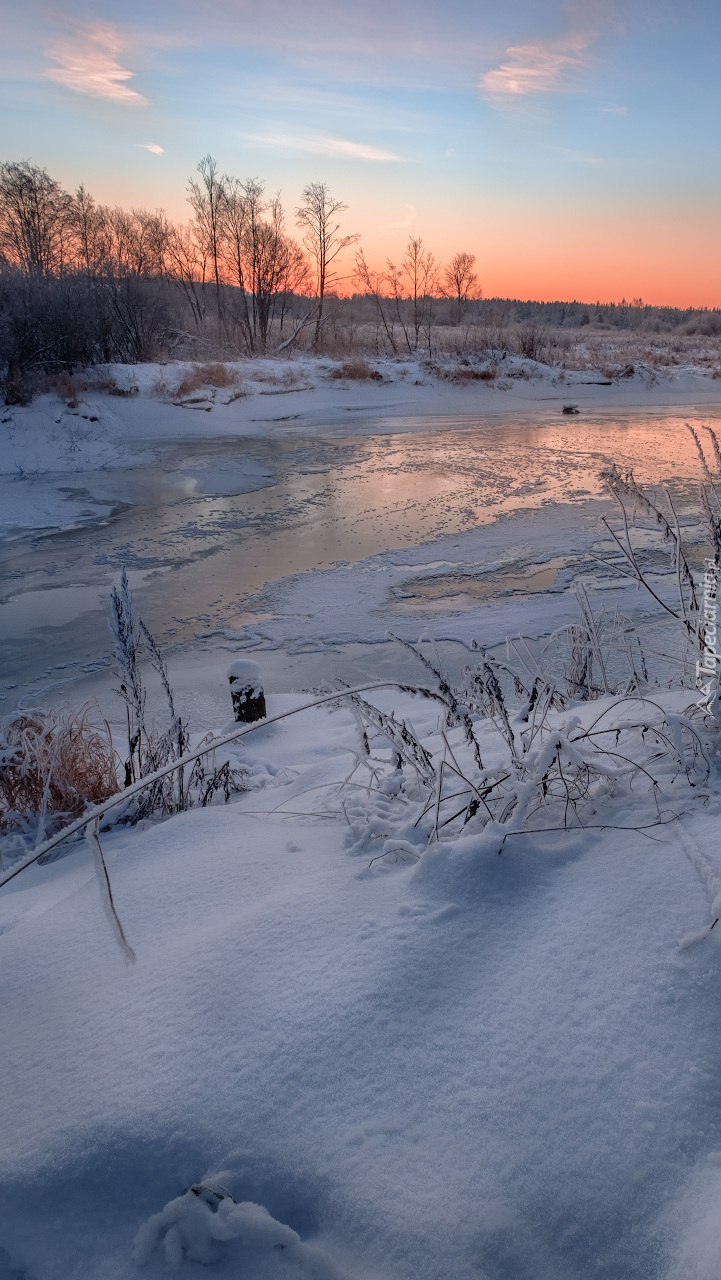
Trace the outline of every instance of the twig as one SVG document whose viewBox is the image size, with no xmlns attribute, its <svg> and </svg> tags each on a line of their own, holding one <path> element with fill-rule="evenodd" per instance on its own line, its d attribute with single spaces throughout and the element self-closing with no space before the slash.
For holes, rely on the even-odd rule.
<svg viewBox="0 0 721 1280">
<path fill-rule="evenodd" d="M 625 825 L 606 823 L 593 823 L 587 824 L 581 829 L 585 831 L 592 830 L 608 830 L 631 831 L 637 832 L 650 839 L 655 839 L 646 835 L 647 831 L 658 827 L 668 825 L 684 816 L 683 812 L 664 819 L 660 818 L 653 823 L 637 825 Z M 505 840 L 512 836 L 526 836 L 538 834 L 565 832 L 577 832 L 579 829 L 566 826 L 535 828 L 505 832 L 502 838 L 500 853 Z"/>
<path fill-rule="evenodd" d="M 93 856 L 97 879 L 104 908 L 123 956 L 128 963 L 135 963 L 135 953 L 129 944 L 126 937 L 114 903 L 110 880 L 99 837 L 99 819 L 95 818 L 94 822 L 89 823 L 86 828 L 86 839 Z"/>
</svg>

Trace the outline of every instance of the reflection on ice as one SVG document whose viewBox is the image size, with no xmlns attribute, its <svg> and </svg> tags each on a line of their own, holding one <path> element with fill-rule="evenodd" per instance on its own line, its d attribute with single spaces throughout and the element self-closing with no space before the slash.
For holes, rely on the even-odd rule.
<svg viewBox="0 0 721 1280">
<path fill-rule="evenodd" d="M 71 491 L 68 475 L 29 480 L 17 482 L 26 521 L 35 508 L 41 525 L 54 517 L 46 489 L 59 509 L 92 521 L 86 525 L 37 537 L 21 533 L 0 546 L 5 599 L 0 604 L 0 656 L 5 677 L 26 686 L 48 667 L 47 627 L 52 627 L 55 664 L 93 662 L 109 650 L 104 600 L 122 565 L 143 577 L 135 592 L 144 619 L 165 645 L 195 643 L 198 635 L 246 636 L 249 643 L 318 648 L 328 641 L 384 640 L 391 625 L 469 614 L 489 600 L 534 598 L 553 588 L 549 608 L 538 606 L 538 625 L 552 625 L 577 554 L 597 537 L 595 507 L 602 494 L 597 473 L 611 459 L 634 470 L 642 483 L 672 482 L 683 507 L 685 494 L 694 494 L 700 477 L 698 456 L 683 420 L 704 421 L 699 413 L 658 417 L 646 412 L 622 417 L 599 414 L 534 422 L 439 420 L 430 426 L 391 421 L 376 434 L 314 438 L 276 436 L 155 444 L 156 460 L 113 470 L 83 471 L 82 490 Z M 536 525 L 526 528 L 522 556 L 513 541 L 520 535 L 498 518 L 520 512 L 537 513 L 544 536 L 537 542 Z M 420 545 L 425 571 L 409 569 Z M 434 571 L 442 541 L 445 560 Z"/>
</svg>

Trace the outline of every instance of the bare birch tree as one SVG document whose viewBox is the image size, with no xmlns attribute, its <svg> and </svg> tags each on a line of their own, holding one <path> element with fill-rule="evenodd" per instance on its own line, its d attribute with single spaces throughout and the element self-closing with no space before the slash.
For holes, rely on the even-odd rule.
<svg viewBox="0 0 721 1280">
<path fill-rule="evenodd" d="M 220 269 L 222 256 L 222 235 L 223 213 L 226 179 L 219 172 L 216 160 L 208 153 L 198 164 L 197 171 L 200 176 L 200 182 L 191 178 L 188 185 L 188 200 L 194 213 L 197 239 L 207 255 L 215 283 L 219 339 L 222 331 L 222 307 Z"/>
<path fill-rule="evenodd" d="M 393 319 L 387 315 L 386 304 L 383 289 L 387 279 L 383 273 L 371 270 L 368 265 L 362 248 L 356 255 L 356 266 L 355 281 L 365 295 L 373 298 L 376 310 L 376 351 L 378 351 L 379 320 L 382 325 L 391 348 L 394 354 L 398 353 L 397 343 L 395 339 Z"/>
<path fill-rule="evenodd" d="M 342 251 L 359 240 L 358 233 L 342 236 L 338 216 L 348 208 L 345 204 L 333 199 L 325 183 L 311 183 L 304 188 L 300 205 L 296 211 L 297 224 L 304 230 L 303 244 L 316 265 L 317 309 L 314 342 L 318 344 L 322 329 L 325 294 L 337 282 L 338 278 L 331 266 Z"/>
<path fill-rule="evenodd" d="M 455 254 L 450 263 L 443 269 L 442 290 L 445 296 L 454 300 L 455 319 L 457 324 L 461 324 L 467 301 L 476 293 L 477 275 L 473 270 L 476 259 L 476 255 L 461 251 Z"/>
</svg>

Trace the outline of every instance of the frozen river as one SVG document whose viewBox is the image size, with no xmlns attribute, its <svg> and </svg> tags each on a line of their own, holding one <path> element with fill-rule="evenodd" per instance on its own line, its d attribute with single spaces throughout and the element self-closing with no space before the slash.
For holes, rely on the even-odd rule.
<svg viewBox="0 0 721 1280">
<path fill-rule="evenodd" d="M 108 660 L 107 601 L 110 588 L 126 566 L 142 616 L 167 650 L 187 654 L 246 647 L 264 648 L 278 687 L 340 669 L 362 641 L 382 641 L 389 629 L 447 626 L 491 601 L 528 597 L 570 580 L 585 546 L 598 537 L 599 469 L 612 459 L 647 483 L 669 482 L 687 489 L 701 479 L 698 457 L 684 422 L 714 422 L 696 410 L 620 414 L 608 412 L 544 420 L 442 418 L 411 423 L 398 419 L 364 424 L 364 435 L 301 435 L 155 443 L 142 465 L 67 476 L 17 477 L 27 507 L 50 488 L 84 514 L 67 528 L 21 529 L 0 542 L 0 691 L 6 711 L 20 698 L 28 703 L 93 672 Z"/>
</svg>

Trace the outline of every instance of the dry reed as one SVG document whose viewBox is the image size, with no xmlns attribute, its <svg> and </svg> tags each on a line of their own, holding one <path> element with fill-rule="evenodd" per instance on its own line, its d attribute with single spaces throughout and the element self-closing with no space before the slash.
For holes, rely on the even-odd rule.
<svg viewBox="0 0 721 1280">
<path fill-rule="evenodd" d="M 223 363 L 217 362 L 194 365 L 185 375 L 177 389 L 177 395 L 181 396 L 190 394 L 204 387 L 226 388 L 237 384 L 238 378 L 236 371 Z"/>
<path fill-rule="evenodd" d="M 76 817 L 81 815 L 89 804 L 98 804 L 118 791 L 116 759 L 108 726 L 99 728 L 91 723 L 90 707 L 87 703 L 76 712 L 68 708 L 32 711 L 18 715 L 5 725 L 0 746 L 0 830 L 24 826 L 29 817 L 36 816 L 40 825 L 44 823 L 46 815 Z"/>
</svg>

